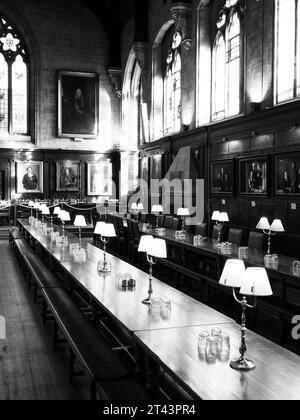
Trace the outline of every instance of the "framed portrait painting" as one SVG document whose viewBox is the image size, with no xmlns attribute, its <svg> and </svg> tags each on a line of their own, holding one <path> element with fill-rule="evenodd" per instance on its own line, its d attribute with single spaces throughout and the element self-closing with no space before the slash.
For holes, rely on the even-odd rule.
<svg viewBox="0 0 300 420">
<path fill-rule="evenodd" d="M 161 180 L 162 176 L 162 157 L 161 155 L 157 155 L 151 158 L 151 180 Z"/>
<path fill-rule="evenodd" d="M 58 81 L 58 131 L 59 137 L 84 138 L 95 138 L 98 134 L 99 119 L 98 115 L 99 103 L 99 81 L 97 73 L 85 73 L 60 71 Z"/>
<path fill-rule="evenodd" d="M 149 158 L 147 157 L 143 158 L 142 158 L 140 162 L 140 177 L 148 186 L 149 182 Z"/>
<path fill-rule="evenodd" d="M 285 155 L 279 155 L 275 157 L 275 195 L 300 195 L 300 154 L 296 153 L 292 155 L 289 154 Z"/>
<path fill-rule="evenodd" d="M 235 161 L 232 159 L 229 160 L 217 161 L 211 163 L 211 193 L 215 195 L 228 195 L 233 196 L 235 192 Z"/>
<path fill-rule="evenodd" d="M 80 192 L 80 162 L 66 161 L 56 162 L 56 174 L 57 192 Z"/>
<path fill-rule="evenodd" d="M 33 193 L 39 194 L 43 193 L 43 162 L 32 161 L 30 162 L 25 162 L 17 161 L 16 164 L 16 189 L 18 194 L 23 194 L 28 193 L 35 194 Z"/>
<path fill-rule="evenodd" d="M 87 175 L 88 189 L 87 187 L 88 196 L 112 196 L 112 162 L 108 159 L 97 162 L 93 163 L 87 163 Z"/>
<path fill-rule="evenodd" d="M 241 159 L 239 163 L 239 172 L 240 194 L 243 195 L 256 195 L 267 196 L 269 192 L 269 181 L 268 177 L 269 165 L 269 159 L 268 155 L 263 157 L 252 158 Z"/>
</svg>

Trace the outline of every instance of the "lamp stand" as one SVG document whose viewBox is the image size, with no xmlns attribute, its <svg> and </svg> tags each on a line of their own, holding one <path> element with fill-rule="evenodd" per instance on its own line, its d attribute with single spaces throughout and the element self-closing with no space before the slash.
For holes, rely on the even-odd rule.
<svg viewBox="0 0 300 420">
<path fill-rule="evenodd" d="M 271 240 L 272 236 L 275 236 L 276 234 L 277 233 L 273 233 L 271 230 L 267 231 L 264 230 L 264 232 L 263 230 L 264 234 L 268 236 L 268 248 L 267 255 L 271 255 Z"/>
<path fill-rule="evenodd" d="M 221 248 L 221 237 L 223 225 L 224 224 L 220 222 L 216 222 L 216 224 L 218 228 L 218 248 Z"/>
<path fill-rule="evenodd" d="M 149 272 L 149 282 L 148 297 L 141 302 L 146 305 L 151 305 L 151 297 L 153 293 L 152 281 L 153 277 L 153 265 L 157 264 L 156 263 L 153 257 L 152 257 L 147 254 L 147 259 L 150 265 Z"/>
<path fill-rule="evenodd" d="M 111 270 L 108 264 L 106 252 L 106 245 L 108 244 L 109 240 L 110 239 L 106 239 L 102 237 L 101 236 L 101 240 L 103 244 L 103 252 L 104 252 L 102 268 L 99 267 L 98 270 L 101 273 L 107 273 L 111 272 Z M 102 263 L 97 264 L 100 266 L 101 264 Z"/>
<path fill-rule="evenodd" d="M 155 214 L 156 218 L 156 231 L 160 230 L 159 229 L 159 218 L 158 220 L 159 213 L 157 213 Z"/>
<path fill-rule="evenodd" d="M 81 241 L 82 243 L 81 238 L 81 227 L 79 227 L 79 249 L 81 249 Z"/>
<path fill-rule="evenodd" d="M 185 216 L 182 216 L 182 224 L 181 229 L 184 233 L 186 229 Z"/>
<path fill-rule="evenodd" d="M 233 295 L 235 300 L 241 305 L 242 309 L 242 313 L 241 336 L 241 340 L 240 353 L 241 357 L 238 359 L 231 362 L 230 365 L 232 369 L 242 371 L 251 371 L 255 369 L 256 365 L 252 361 L 247 359 L 245 356 L 247 352 L 246 337 L 247 328 L 246 327 L 246 309 L 249 308 L 254 309 L 256 306 L 256 302 L 254 306 L 249 305 L 245 296 L 240 301 L 236 295 L 235 289 L 233 289 Z"/>
</svg>

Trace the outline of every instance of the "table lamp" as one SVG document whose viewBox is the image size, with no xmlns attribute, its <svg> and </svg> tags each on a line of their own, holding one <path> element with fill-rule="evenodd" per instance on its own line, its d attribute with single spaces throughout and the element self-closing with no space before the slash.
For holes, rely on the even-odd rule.
<svg viewBox="0 0 300 420">
<path fill-rule="evenodd" d="M 94 230 L 94 235 L 96 235 L 100 236 L 100 240 L 101 239 L 101 235 L 103 227 L 106 223 L 104 222 L 97 222 L 96 226 Z"/>
<path fill-rule="evenodd" d="M 62 211 L 60 207 L 55 207 L 53 213 L 54 216 L 58 217 L 61 211 Z"/>
<path fill-rule="evenodd" d="M 221 235 L 224 224 L 224 223 L 229 222 L 229 218 L 228 213 L 224 212 L 216 211 L 214 211 L 211 219 L 213 222 L 214 220 L 218 229 L 218 246 L 220 249 L 221 245 Z"/>
<path fill-rule="evenodd" d="M 30 206 L 31 212 L 30 220 L 32 220 L 33 216 L 33 210 L 35 203 L 33 201 L 29 201 L 28 206 L 29 208 Z"/>
<path fill-rule="evenodd" d="M 70 213 L 64 210 L 62 210 L 59 215 L 60 216 L 58 216 L 62 223 L 63 237 L 64 239 L 65 235 L 65 224 L 66 222 L 70 222 L 71 221 L 70 214 Z"/>
<path fill-rule="evenodd" d="M 85 217 L 82 215 L 77 215 L 75 218 L 74 222 L 74 226 L 79 228 L 79 244 L 81 250 L 81 238 L 82 240 L 81 230 L 82 228 L 87 226 Z"/>
<path fill-rule="evenodd" d="M 268 236 L 268 249 L 267 254 L 271 256 L 271 237 L 276 235 L 277 233 L 281 233 L 285 232 L 285 230 L 282 223 L 280 219 L 275 219 L 272 224 L 272 225 L 269 224 L 269 220 L 265 217 L 262 217 L 259 222 L 256 228 L 259 230 L 262 230 L 264 234 Z"/>
<path fill-rule="evenodd" d="M 160 205 L 153 205 L 152 208 L 152 212 L 156 217 L 156 230 L 160 229 L 159 228 L 159 222 L 158 217 L 160 213 L 163 213 L 163 207 Z"/>
<path fill-rule="evenodd" d="M 186 222 L 186 218 L 190 216 L 190 214 L 189 209 L 185 208 L 179 208 L 177 212 L 177 216 L 179 216 L 181 218 L 182 222 L 182 226 L 181 230 L 185 232 Z"/>
<path fill-rule="evenodd" d="M 112 270 L 111 269 L 108 264 L 107 259 L 106 251 L 106 247 L 109 242 L 110 238 L 113 238 L 117 236 L 115 230 L 114 225 L 112 224 L 107 224 L 105 223 L 98 226 L 98 227 L 97 234 L 100 234 L 102 243 L 103 243 L 103 247 L 104 257 L 103 262 L 99 262 L 98 265 L 98 271 L 101 273 L 108 273 Z"/>
<path fill-rule="evenodd" d="M 47 206 L 43 206 L 42 209 L 42 223 L 44 223 L 44 220 L 45 216 L 49 216 L 50 215 L 50 211 L 48 207 Z"/>
<path fill-rule="evenodd" d="M 36 218 L 38 221 L 38 212 L 40 208 L 40 204 L 39 203 L 35 203 L 33 209 L 36 210 Z"/>
<path fill-rule="evenodd" d="M 233 289 L 233 295 L 235 300 L 241 305 L 242 309 L 241 337 L 240 358 L 232 361 L 230 365 L 233 369 L 241 371 L 249 371 L 253 370 L 257 367 L 254 362 L 246 358 L 247 349 L 246 340 L 246 309 L 250 308 L 254 309 L 257 304 L 256 297 L 261 297 L 272 296 L 273 294 L 266 270 L 263 268 L 249 268 L 245 269 L 245 265 L 243 261 L 239 260 L 228 260 L 225 265 L 222 275 L 220 279 L 220 284 Z M 246 296 L 250 296 L 255 297 L 255 301 L 254 305 L 248 304 Z M 235 289 L 240 289 L 239 292 L 243 297 L 240 301 L 236 295 Z"/>
<path fill-rule="evenodd" d="M 151 297 L 153 293 L 152 281 L 153 279 L 153 267 L 156 263 L 157 258 L 166 259 L 167 257 L 167 252 L 166 241 L 162 239 L 155 239 L 150 235 L 145 235 L 141 237 L 139 245 L 138 252 L 145 253 L 147 254 L 147 259 L 150 265 L 149 274 L 149 280 L 148 297 L 141 302 L 146 305 L 151 305 Z"/>
</svg>

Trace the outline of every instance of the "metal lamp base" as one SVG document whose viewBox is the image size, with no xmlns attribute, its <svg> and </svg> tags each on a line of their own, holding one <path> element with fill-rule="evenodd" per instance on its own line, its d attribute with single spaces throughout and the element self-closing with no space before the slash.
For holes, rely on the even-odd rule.
<svg viewBox="0 0 300 420">
<path fill-rule="evenodd" d="M 151 298 L 150 297 L 148 298 L 143 300 L 142 303 L 146 305 L 151 305 Z"/>
<path fill-rule="evenodd" d="M 256 367 L 256 365 L 251 361 L 244 358 L 240 358 L 230 363 L 230 367 L 235 370 L 243 371 L 245 372 L 254 370 Z"/>
<path fill-rule="evenodd" d="M 111 271 L 111 269 L 107 267 L 104 267 L 100 269 L 99 272 L 102 273 L 110 273 Z"/>
</svg>

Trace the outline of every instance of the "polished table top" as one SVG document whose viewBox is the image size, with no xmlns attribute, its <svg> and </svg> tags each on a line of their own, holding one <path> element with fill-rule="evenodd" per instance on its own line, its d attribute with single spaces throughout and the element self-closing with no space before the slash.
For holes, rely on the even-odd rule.
<svg viewBox="0 0 300 420">
<path fill-rule="evenodd" d="M 218 246 L 218 242 L 208 237 L 207 240 L 203 245 L 199 246 L 194 245 L 194 235 L 186 233 L 185 239 L 178 240 L 175 236 L 175 231 L 171 229 L 165 229 L 165 233 L 159 235 L 155 230 L 151 229 L 147 232 L 145 232 L 141 229 L 142 225 L 140 223 L 140 230 L 142 234 L 149 234 L 166 240 L 166 241 L 182 247 L 188 248 L 192 251 L 203 251 L 215 255 L 220 255 L 227 259 L 235 259 L 239 257 L 238 253 L 239 247 L 233 243 L 232 254 L 224 254 Z M 275 268 L 268 268 L 266 269 L 283 275 L 288 276 L 300 281 L 300 274 L 296 276 L 293 272 L 293 262 L 296 260 L 287 256 L 279 255 L 279 265 Z M 249 248 L 248 259 L 244 260 L 247 265 L 265 267 L 264 260 L 266 253 L 260 250 Z"/>
<path fill-rule="evenodd" d="M 300 400 L 300 358 L 292 353 L 252 332 L 247 332 L 248 358 L 256 363 L 256 370 L 246 373 L 241 373 L 230 368 L 229 360 L 222 362 L 218 360 L 209 364 L 203 357 L 199 356 L 197 346 L 199 333 L 203 328 L 196 327 L 182 328 L 163 331 L 137 332 L 135 336 L 139 344 L 174 378 L 193 396 L 206 400 Z M 220 327 L 222 331 L 229 334 L 231 341 L 231 349 L 230 360 L 238 358 L 241 338 L 240 327 L 236 324 L 228 324 Z M 204 328 L 209 331 L 217 325 L 211 325 Z"/>
<path fill-rule="evenodd" d="M 149 307 L 141 303 L 147 296 L 149 275 L 114 256 L 109 255 L 108 259 L 112 266 L 112 272 L 107 274 L 98 273 L 97 268 L 98 261 L 103 261 L 103 251 L 86 241 L 82 241 L 82 247 L 86 249 L 87 259 L 82 263 L 75 263 L 73 257 L 69 252 L 69 248 L 60 248 L 47 237 L 31 226 L 26 221 L 20 220 L 19 222 L 35 240 L 39 242 L 61 265 L 72 277 L 77 284 L 83 289 L 111 316 L 130 332 L 184 327 L 189 326 L 204 326 L 211 323 L 220 324 L 230 323 L 234 321 L 179 291 L 154 278 L 153 283 L 154 297 L 163 298 L 168 298 L 171 302 L 172 307 L 170 319 L 166 319 L 153 317 Z M 116 280 L 118 274 L 130 273 L 136 281 L 136 287 L 132 290 L 125 290 L 120 287 Z M 70 242 L 78 242 L 78 238 L 71 234 L 66 232 Z"/>
</svg>

